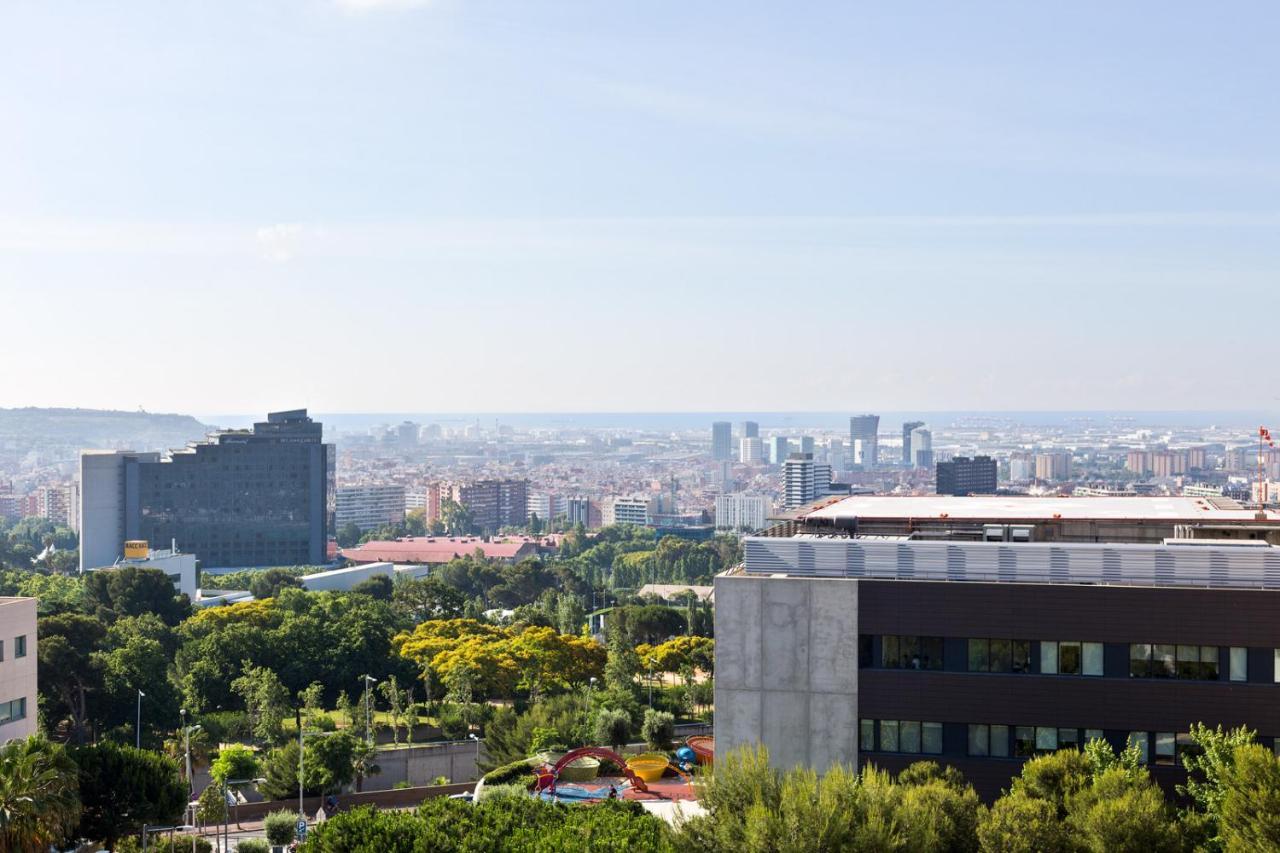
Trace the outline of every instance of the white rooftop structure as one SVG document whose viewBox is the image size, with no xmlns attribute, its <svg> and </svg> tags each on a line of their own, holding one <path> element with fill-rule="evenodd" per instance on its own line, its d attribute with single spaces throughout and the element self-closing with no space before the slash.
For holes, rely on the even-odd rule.
<svg viewBox="0 0 1280 853">
<path fill-rule="evenodd" d="M 1041 519 L 1191 522 L 1239 522 L 1256 520 L 1256 510 L 1245 508 L 1233 500 L 1221 498 L 1180 496 L 1158 497 L 1136 496 L 1090 497 L 948 496 L 852 496 L 834 500 L 817 509 L 802 513 L 805 520 L 865 518 L 870 519 L 922 518 L 948 518 L 954 520 L 1028 521 Z M 1280 523 L 1280 512 L 1266 511 L 1266 521 Z"/>
</svg>

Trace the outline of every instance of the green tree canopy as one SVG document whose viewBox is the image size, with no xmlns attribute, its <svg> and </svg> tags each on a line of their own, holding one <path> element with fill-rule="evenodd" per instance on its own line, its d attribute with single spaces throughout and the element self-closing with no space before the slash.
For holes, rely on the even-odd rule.
<svg viewBox="0 0 1280 853">
<path fill-rule="evenodd" d="M 82 811 L 77 833 L 82 838 L 103 840 L 109 849 L 114 848 L 119 838 L 139 832 L 144 824 L 172 824 L 179 821 L 187 801 L 187 786 L 180 780 L 177 763 L 161 754 L 107 742 L 91 746 L 74 747 L 70 753 L 77 766 Z"/>
<path fill-rule="evenodd" d="M 60 745 L 52 744 L 41 735 L 9 742 L 0 748 L 0 849 L 17 853 L 43 853 L 73 835 L 80 818 L 79 784 L 77 767 Z"/>
</svg>

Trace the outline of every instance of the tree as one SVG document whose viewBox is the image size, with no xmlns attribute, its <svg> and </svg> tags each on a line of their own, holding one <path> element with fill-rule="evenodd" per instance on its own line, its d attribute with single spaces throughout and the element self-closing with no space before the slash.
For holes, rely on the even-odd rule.
<svg viewBox="0 0 1280 853">
<path fill-rule="evenodd" d="M 675 724 L 674 717 L 670 712 L 658 711 L 651 708 L 646 710 L 641 730 L 642 737 L 651 748 L 658 751 L 665 751 L 670 750 L 675 731 Z"/>
<path fill-rule="evenodd" d="M 273 568 L 255 574 L 249 585 L 249 590 L 257 600 L 265 599 L 278 597 L 282 589 L 290 588 L 301 589 L 302 583 L 295 573 L 283 568 Z"/>
<path fill-rule="evenodd" d="M 1228 853 L 1280 850 L 1280 762 L 1267 748 L 1251 743 L 1239 743 L 1233 748 L 1232 761 L 1220 772 L 1221 794 L 1217 804 L 1218 823 L 1221 844 Z"/>
<path fill-rule="evenodd" d="M 1010 793 L 1000 797 L 982 817 L 976 830 L 983 853 L 1069 853 L 1072 849 L 1069 834 L 1065 826 L 1059 819 L 1056 807 L 1052 802 L 1027 795 Z"/>
<path fill-rule="evenodd" d="M 560 595 L 557 600 L 555 619 L 557 628 L 561 634 L 577 634 L 581 632 L 585 623 L 586 613 L 581 603 L 576 595 Z"/>
<path fill-rule="evenodd" d="M 636 676 L 640 670 L 640 662 L 624 631 L 618 630 L 609 632 L 607 660 L 604 674 L 606 686 L 614 690 L 634 692 Z"/>
<path fill-rule="evenodd" d="M 631 717 L 626 711 L 603 708 L 597 714 L 594 724 L 593 731 L 595 742 L 601 744 L 607 744 L 616 750 L 625 745 L 630 739 L 632 723 Z"/>
<path fill-rule="evenodd" d="M 356 777 L 357 757 L 362 755 L 359 741 L 346 731 L 337 734 L 307 739 L 304 765 L 304 794 L 311 796 L 337 792 Z M 265 798 L 275 800 L 298 796 L 299 749 L 296 740 L 291 740 L 281 747 L 271 751 L 262 765 L 263 781 L 259 783 L 258 790 Z"/>
<path fill-rule="evenodd" d="M 1148 851 L 1152 853 L 1175 853 L 1183 848 L 1180 830 L 1162 793 L 1145 771 L 1134 772 L 1121 766 L 1113 766 L 1095 776 L 1090 787 L 1069 796 L 1067 826 L 1078 843 L 1091 853 L 1107 853 L 1118 850 Z"/>
<path fill-rule="evenodd" d="M 255 778 L 258 772 L 259 764 L 256 754 L 248 747 L 236 744 L 227 746 L 220 750 L 218 756 L 211 764 L 209 770 L 211 776 L 220 786 L 232 780 L 242 780 Z"/>
<path fill-rule="evenodd" d="M 287 846 L 295 840 L 295 830 L 294 825 L 295 815 L 291 812 L 284 810 L 268 813 L 264 819 L 264 831 L 267 836 L 267 840 L 274 846 Z"/>
<path fill-rule="evenodd" d="M 121 836 L 138 833 L 144 824 L 173 824 L 179 820 L 187 801 L 187 785 L 180 780 L 177 763 L 160 754 L 107 742 L 101 742 L 93 746 L 74 747 L 70 755 L 77 765 L 82 812 L 77 832 L 79 837 L 104 840 L 108 849 L 113 849 Z"/>
<path fill-rule="evenodd" d="M 1190 737 L 1200 750 L 1184 754 L 1182 761 L 1189 775 L 1186 784 L 1178 786 L 1178 792 L 1191 799 L 1196 810 L 1204 816 L 1207 822 L 1208 837 L 1206 844 L 1209 850 L 1223 850 L 1222 828 L 1220 814 L 1222 801 L 1226 795 L 1225 780 L 1235 759 L 1237 748 L 1254 742 L 1254 733 L 1244 727 L 1226 731 L 1221 725 L 1213 729 L 1198 723 L 1191 726 Z"/>
<path fill-rule="evenodd" d="M 383 601 L 392 601 L 394 585 L 391 577 L 384 575 L 375 575 L 355 585 L 352 590 L 353 593 L 368 595 L 373 598 Z"/>
<path fill-rule="evenodd" d="M 439 518 L 447 532 L 451 535 L 468 535 L 475 532 L 475 527 L 470 511 L 463 505 L 450 498 L 441 499 Z"/>
<path fill-rule="evenodd" d="M 339 546 L 343 548 L 353 547 L 359 543 L 361 538 L 362 532 L 359 526 L 353 522 L 347 522 L 336 530 L 336 539 Z"/>
<path fill-rule="evenodd" d="M 173 629 L 152 613 L 134 617 L 122 617 L 110 628 L 100 650 L 91 655 L 93 665 L 101 674 L 101 689 L 91 703 L 96 718 L 108 729 L 127 730 L 130 740 L 135 736 L 138 690 L 146 692 L 142 735 L 149 744 L 156 746 L 165 721 L 176 719 L 180 705 L 178 694 L 167 673 L 176 643 Z"/>
<path fill-rule="evenodd" d="M 83 743 L 89 718 L 88 696 L 102 685 L 102 673 L 93 655 L 106 636 L 106 628 L 99 619 L 78 614 L 67 613 L 40 619 L 38 623 L 38 642 L 39 690 L 44 702 L 47 723 L 53 728 L 64 719 L 70 720 L 72 740 Z"/>
<path fill-rule="evenodd" d="M 20 740 L 11 741 L 0 748 L 0 848 L 17 853 L 43 853 L 72 835 L 80 816 L 79 786 L 77 768 L 62 746 L 51 743 L 42 736 L 37 735 Z"/>
<path fill-rule="evenodd" d="M 460 591 L 442 582 L 433 576 L 422 579 L 409 579 L 396 584 L 392 599 L 397 611 L 403 614 L 415 624 L 434 619 L 456 619 L 462 616 L 466 598 Z"/>
<path fill-rule="evenodd" d="M 84 580 L 86 605 L 93 614 L 108 624 L 121 617 L 154 614 L 170 626 L 175 626 L 189 616 L 191 609 L 189 600 L 185 594 L 175 595 L 173 583 L 161 569 L 126 566 L 121 568 L 87 573 Z"/>
<path fill-rule="evenodd" d="M 242 699 L 251 718 L 254 735 L 261 740 L 270 742 L 278 738 L 282 730 L 282 724 L 289 708 L 289 693 L 275 673 L 268 669 L 247 664 L 243 667 L 245 674 L 233 681 L 232 688 Z"/>
</svg>

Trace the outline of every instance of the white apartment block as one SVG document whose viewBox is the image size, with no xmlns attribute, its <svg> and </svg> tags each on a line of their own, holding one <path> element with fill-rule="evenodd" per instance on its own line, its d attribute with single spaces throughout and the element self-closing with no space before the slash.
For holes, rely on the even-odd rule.
<svg viewBox="0 0 1280 853">
<path fill-rule="evenodd" d="M 335 528 L 340 529 L 351 522 L 362 530 L 375 529 L 385 524 L 394 524 L 404 520 L 406 501 L 405 488 L 401 485 L 359 485 L 338 487 L 336 494 Z"/>
<path fill-rule="evenodd" d="M 772 510 L 771 502 L 766 496 L 741 493 L 717 496 L 715 506 L 715 523 L 717 529 L 759 531 L 766 526 L 768 516 Z"/>
<path fill-rule="evenodd" d="M 745 437 L 740 439 L 739 455 L 741 463 L 754 465 L 763 463 L 765 447 L 763 441 L 758 437 Z"/>
<path fill-rule="evenodd" d="M 647 525 L 656 511 L 656 501 L 650 498 L 640 497 L 615 497 L 605 501 L 602 510 L 602 523 L 606 526 L 617 524 L 626 524 Z"/>
<path fill-rule="evenodd" d="M 526 518 L 531 519 L 536 514 L 539 519 L 544 522 L 552 520 L 561 515 L 567 515 L 567 500 L 562 496 L 547 494 L 529 494 L 527 500 Z"/>
<path fill-rule="evenodd" d="M 37 599 L 26 597 L 0 597 L 0 743 L 23 738 L 35 733 L 37 726 Z"/>
</svg>

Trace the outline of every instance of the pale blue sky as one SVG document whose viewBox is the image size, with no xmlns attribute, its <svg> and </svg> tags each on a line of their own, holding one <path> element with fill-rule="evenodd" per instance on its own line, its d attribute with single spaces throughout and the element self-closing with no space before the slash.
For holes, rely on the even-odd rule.
<svg viewBox="0 0 1280 853">
<path fill-rule="evenodd" d="M 399 0 L 89 4 L 42 1 L 0 5 L 0 406 L 77 405 L 206 412 L 304 405 L 323 411 L 461 411 L 1268 408 L 1276 395 L 1248 358 L 1274 349 L 1280 268 L 1279 9 L 1272 3 L 824 3 Z"/>
</svg>

